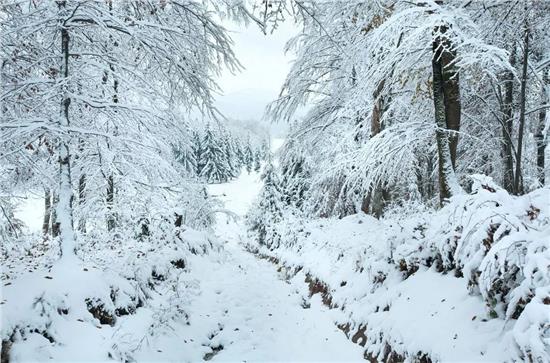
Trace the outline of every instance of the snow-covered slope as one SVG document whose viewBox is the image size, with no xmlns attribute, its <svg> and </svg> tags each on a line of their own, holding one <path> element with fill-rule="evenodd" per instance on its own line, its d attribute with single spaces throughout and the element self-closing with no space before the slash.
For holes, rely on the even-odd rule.
<svg viewBox="0 0 550 363">
<path fill-rule="evenodd" d="M 340 312 L 337 322 L 353 340 L 365 346 L 366 356 L 375 360 L 430 359 L 438 361 L 481 361 L 494 362 L 520 360 L 543 362 L 550 360 L 550 254 L 550 213 L 548 200 L 549 190 L 542 190 L 520 197 L 511 196 L 491 183 L 490 178 L 474 177 L 474 194 L 456 197 L 441 211 L 389 217 L 380 221 L 363 213 L 340 219 L 300 219 L 288 214 L 286 221 L 279 226 L 280 244 L 271 248 L 252 246 L 262 255 L 271 257 L 293 274 L 299 271 L 296 278 L 305 278 L 309 282 L 311 293 L 321 293 L 325 302 Z"/>
</svg>

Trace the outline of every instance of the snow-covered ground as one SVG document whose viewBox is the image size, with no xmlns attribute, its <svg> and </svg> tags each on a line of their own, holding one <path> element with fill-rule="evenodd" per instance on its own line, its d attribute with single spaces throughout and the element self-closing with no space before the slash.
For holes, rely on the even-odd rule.
<svg viewBox="0 0 550 363">
<path fill-rule="evenodd" d="M 249 208 L 261 186 L 259 173 L 243 173 L 239 178 L 229 183 L 210 186 L 212 194 L 219 195 L 225 203 L 225 207 L 238 215 L 236 220 L 220 214 L 216 228 L 216 234 L 224 243 L 225 254 L 219 261 L 190 267 L 194 271 L 201 271 L 202 294 L 193 302 L 191 325 L 203 327 L 215 335 L 209 344 L 213 347 L 224 346 L 213 359 L 221 361 L 362 361 L 362 349 L 351 343 L 335 325 L 333 312 L 323 306 L 318 296 L 313 297 L 311 302 L 304 304 L 309 298 L 309 292 L 303 280 L 293 279 L 287 280 L 283 274 L 277 271 L 274 265 L 243 250 L 246 232 L 242 217 Z"/>
<path fill-rule="evenodd" d="M 87 298 L 100 297 L 102 302 L 109 302 L 109 284 L 124 286 L 130 295 L 132 289 L 124 279 L 88 266 L 86 262 L 73 273 L 61 274 L 42 266 L 29 274 L 9 274 L 2 292 L 2 336 L 10 336 L 12 331 L 24 331 L 23 335 L 16 334 L 10 350 L 10 359 L 14 362 L 41 361 L 80 361 L 87 360 L 102 361 L 117 360 L 191 362 L 204 360 L 227 361 L 362 361 L 363 349 L 350 342 L 334 323 L 336 312 L 323 305 L 318 294 L 310 299 L 308 287 L 302 278 L 289 278 L 274 265 L 246 251 L 243 247 L 248 243 L 243 218 L 261 187 L 260 173 L 244 171 L 240 177 L 228 183 L 210 186 L 210 191 L 224 202 L 225 210 L 218 212 L 215 233 L 218 240 L 209 254 L 185 254 L 186 269 L 175 269 L 169 264 L 175 255 L 169 248 L 146 258 L 143 274 L 150 296 L 144 306 L 125 316 L 118 316 L 112 326 L 96 319 L 89 314 L 84 303 Z M 42 216 L 29 202 L 29 213 L 21 213 L 29 224 L 36 225 Z M 42 316 L 36 309 L 35 296 L 43 296 L 47 313 Z M 163 276 L 161 280 L 151 280 L 151 268 Z M 177 291 L 172 291 L 168 281 L 178 283 Z M 193 232 L 188 231 L 183 240 L 193 239 Z M 65 307 L 67 312 L 60 314 L 57 305 Z M 111 266 L 113 271 L 124 270 L 119 266 Z"/>
</svg>

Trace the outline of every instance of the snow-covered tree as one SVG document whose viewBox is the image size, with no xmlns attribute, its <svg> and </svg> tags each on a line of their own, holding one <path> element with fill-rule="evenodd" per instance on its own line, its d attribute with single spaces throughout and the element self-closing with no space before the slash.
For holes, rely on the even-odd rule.
<svg viewBox="0 0 550 363">
<path fill-rule="evenodd" d="M 250 142 L 250 138 L 248 138 L 244 147 L 243 156 L 243 163 L 245 167 L 247 172 L 250 174 L 253 168 L 254 158 L 254 156 Z"/>
<path fill-rule="evenodd" d="M 247 223 L 251 232 L 260 245 L 264 245 L 270 248 L 279 246 L 280 232 L 278 229 L 279 223 L 282 219 L 283 215 L 283 210 L 282 195 L 279 186 L 278 177 L 273 165 L 271 155 L 269 155 L 263 172 L 261 178 L 263 185 L 261 190 L 257 198 L 255 206 L 247 217 Z"/>
<path fill-rule="evenodd" d="M 232 171 L 228 161 L 225 146 L 222 139 L 217 138 L 210 124 L 206 128 L 204 137 L 201 142 L 202 148 L 202 152 L 200 156 L 200 164 L 204 165 L 201 170 L 199 176 L 205 179 L 209 183 L 219 183 L 228 181 L 232 176 Z"/>
</svg>

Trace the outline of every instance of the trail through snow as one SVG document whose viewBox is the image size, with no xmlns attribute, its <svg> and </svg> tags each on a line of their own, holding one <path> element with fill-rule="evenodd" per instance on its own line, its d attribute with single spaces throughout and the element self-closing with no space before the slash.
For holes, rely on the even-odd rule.
<svg viewBox="0 0 550 363">
<path fill-rule="evenodd" d="M 204 355 L 205 359 L 219 361 L 361 361 L 363 350 L 350 342 L 333 323 L 332 312 L 322 305 L 317 296 L 309 300 L 307 287 L 303 281 L 287 280 L 271 263 L 257 258 L 244 250 L 241 243 L 247 237 L 242 218 L 235 220 L 219 214 L 215 233 L 224 243 L 225 251 L 220 259 L 190 267 L 196 272 L 201 272 L 201 294 L 195 298 L 192 306 L 191 327 L 201 327 L 210 338 L 209 348 Z M 211 186 L 211 192 L 224 200 L 226 208 L 242 217 L 250 206 L 260 187 L 259 174 L 244 172 L 241 177 L 229 183 Z"/>
</svg>

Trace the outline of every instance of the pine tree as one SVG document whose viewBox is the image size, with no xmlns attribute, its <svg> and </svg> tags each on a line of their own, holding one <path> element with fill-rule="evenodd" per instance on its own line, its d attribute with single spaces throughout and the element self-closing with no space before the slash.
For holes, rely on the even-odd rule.
<svg viewBox="0 0 550 363">
<path fill-rule="evenodd" d="M 203 152 L 201 136 L 200 136 L 199 132 L 195 131 L 194 130 L 192 137 L 192 148 L 196 165 L 195 171 L 196 175 L 200 175 L 202 170 L 204 167 L 203 161 L 201 160 L 201 156 Z"/>
<path fill-rule="evenodd" d="M 224 130 L 222 136 L 222 142 L 226 160 L 230 173 L 229 178 L 236 178 L 239 174 L 239 167 L 235 149 L 234 148 L 234 142 L 232 137 L 230 133 Z"/>
<path fill-rule="evenodd" d="M 197 173 L 197 161 L 196 156 L 195 147 L 194 143 L 190 144 L 184 143 L 180 143 L 174 147 L 174 152 L 176 160 L 182 165 L 187 174 L 193 175 Z"/>
<path fill-rule="evenodd" d="M 208 124 L 202 143 L 202 152 L 200 158 L 200 163 L 204 165 L 200 173 L 200 177 L 204 178 L 209 183 L 218 183 L 225 182 L 232 176 L 230 168 L 227 162 L 226 154 L 223 147 L 211 128 Z"/>
<path fill-rule="evenodd" d="M 280 240 L 280 235 L 277 228 L 283 217 L 282 211 L 283 211 L 282 195 L 280 190 L 276 172 L 273 166 L 271 156 L 269 156 L 263 173 L 261 177 L 263 182 L 263 186 L 261 190 L 255 206 L 247 218 L 247 222 L 249 225 L 249 229 L 255 236 L 260 245 L 264 245 L 270 248 L 274 248 L 278 247 Z"/>
<path fill-rule="evenodd" d="M 246 169 L 249 174 L 252 170 L 254 159 L 253 154 L 250 143 L 250 139 L 248 137 L 247 143 L 245 147 L 243 156 L 244 156 L 243 164 L 246 166 Z"/>
<path fill-rule="evenodd" d="M 261 153 L 261 149 L 257 149 L 254 155 L 254 170 L 255 172 L 259 172 L 261 168 L 261 160 L 262 158 Z"/>
</svg>

